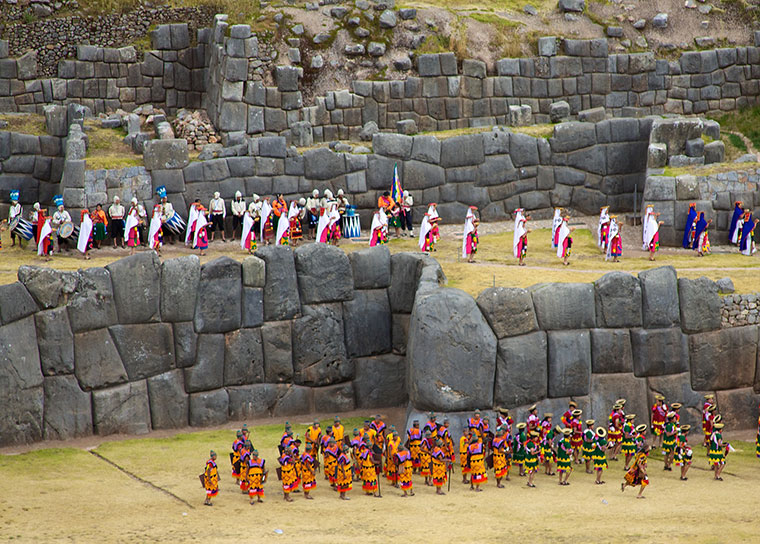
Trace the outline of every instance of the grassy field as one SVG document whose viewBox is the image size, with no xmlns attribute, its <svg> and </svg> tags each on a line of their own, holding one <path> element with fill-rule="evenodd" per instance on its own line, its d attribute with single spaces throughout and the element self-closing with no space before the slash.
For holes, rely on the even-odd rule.
<svg viewBox="0 0 760 544">
<path fill-rule="evenodd" d="M 650 461 L 650 481 L 645 500 L 636 500 L 630 488 L 621 494 L 622 464 L 614 461 L 605 475 L 606 486 L 593 485 L 593 476 L 576 469 L 570 478 L 571 487 L 556 486 L 556 478 L 538 474 L 535 489 L 525 487 L 525 479 L 513 474 L 505 489 L 496 489 L 492 473 L 483 493 L 471 493 L 455 472 L 449 494 L 439 498 L 415 476 L 415 496 L 401 500 L 400 492 L 381 482 L 382 500 L 364 496 L 359 482 L 354 484 L 350 502 L 342 502 L 319 475 L 313 502 L 296 493 L 294 503 L 284 503 L 275 472 L 278 441 L 283 425 L 252 426 L 252 440 L 269 467 L 271 480 L 265 485 L 265 503 L 251 507 L 231 479 L 228 455 L 234 436 L 233 427 L 166 437 L 104 442 L 92 451 L 71 447 L 0 456 L 0 477 L 6 492 L 0 495 L 0 540 L 8 541 L 59 542 L 63 541 L 136 542 L 219 542 L 242 537 L 251 542 L 330 542 L 340 541 L 383 542 L 504 542 L 505 535 L 530 534 L 530 542 L 641 542 L 660 541 L 694 543 L 733 542 L 756 540 L 757 505 L 760 500 L 760 461 L 754 457 L 754 443 L 731 441 L 738 451 L 730 455 L 723 482 L 715 482 L 708 471 L 704 450 L 697 445 L 688 482 L 679 481 L 677 470 L 663 473 L 657 454 Z M 212 507 L 203 507 L 204 492 L 197 478 L 212 447 L 219 455 L 221 490 Z M 344 420 L 346 430 L 358 425 L 360 418 Z M 303 435 L 305 425 L 297 424 L 294 433 Z"/>
<path fill-rule="evenodd" d="M 527 266 L 519 267 L 512 255 L 512 232 L 481 234 L 476 263 L 466 263 L 461 257 L 461 235 L 446 232 L 433 255 L 441 264 L 448 279 L 448 286 L 459 288 L 475 296 L 490 285 L 526 287 L 543 282 L 592 282 L 607 272 L 619 270 L 636 274 L 640 271 L 664 265 L 671 265 L 676 268 L 680 277 L 696 278 L 702 276 L 717 279 L 724 277 L 731 277 L 738 293 L 760 292 L 760 258 L 739 255 L 734 248 L 720 247 L 712 254 L 698 259 L 692 251 L 676 248 L 661 248 L 654 263 L 649 261 L 646 253 L 633 247 L 633 241 L 624 237 L 625 244 L 623 257 L 620 263 L 607 262 L 600 253 L 589 230 L 580 228 L 573 233 L 574 244 L 570 267 L 563 267 L 549 243 L 550 233 L 549 229 L 539 229 L 529 234 Z M 31 250 L 10 249 L 10 239 L 7 231 L 2 234 L 4 256 L 0 261 L 0 284 L 16 281 L 17 268 L 22 264 L 54 267 L 63 270 L 74 270 L 86 267 L 103 266 L 129 254 L 126 250 L 114 250 L 107 248 L 91 252 L 92 260 L 85 262 L 77 252 L 56 256 L 47 264 Z M 237 242 L 213 243 L 201 263 L 225 255 L 241 261 L 246 256 Z M 391 252 L 418 251 L 415 238 L 392 239 L 388 246 Z M 190 253 L 183 245 L 164 246 L 162 257 L 169 258 Z M 347 253 L 366 247 L 366 242 L 344 242 L 341 246 Z M 491 228 L 488 223 L 480 228 Z"/>
</svg>

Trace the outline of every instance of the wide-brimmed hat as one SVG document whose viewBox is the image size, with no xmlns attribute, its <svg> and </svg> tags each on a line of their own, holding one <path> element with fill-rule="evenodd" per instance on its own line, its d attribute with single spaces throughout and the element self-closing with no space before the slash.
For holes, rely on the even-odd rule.
<svg viewBox="0 0 760 544">
<path fill-rule="evenodd" d="M 724 428 L 724 423 L 716 423 L 714 426 L 714 427 L 716 430 L 720 430 L 720 429 Z"/>
<path fill-rule="evenodd" d="M 657 394 L 654 396 L 655 400 L 662 401 L 664 401 L 666 397 L 660 394 Z"/>
<path fill-rule="evenodd" d="M 682 425 L 678 428 L 682 431 L 687 432 L 691 429 L 691 425 L 687 424 L 683 424 L 685 425 Z"/>
<path fill-rule="evenodd" d="M 558 433 L 562 433 L 564 429 L 557 424 L 555 427 L 555 431 Z"/>
<path fill-rule="evenodd" d="M 682 406 L 682 404 L 677 402 L 671 404 L 671 408 L 675 410 L 680 409 Z"/>
<path fill-rule="evenodd" d="M 527 426 L 528 425 L 524 422 L 521 422 L 516 425 L 516 428 L 522 430 L 526 428 Z"/>
<path fill-rule="evenodd" d="M 596 434 L 597 436 L 602 438 L 606 437 L 607 433 L 606 429 L 602 428 L 603 427 L 598 427 L 596 430 Z"/>
<path fill-rule="evenodd" d="M 635 414 L 626 414 L 625 417 L 625 419 L 630 421 L 631 420 L 635 419 Z"/>
<path fill-rule="evenodd" d="M 529 407 L 529 411 L 533 411 L 537 409 L 537 405 L 535 404 L 534 404 Z"/>
<path fill-rule="evenodd" d="M 496 407 L 495 409 L 498 413 L 506 415 L 507 414 L 509 414 L 509 410 L 506 408 L 499 406 L 500 407 Z"/>
<path fill-rule="evenodd" d="M 585 422 L 586 425 L 594 425 L 595 421 L 594 419 L 587 419 Z"/>
<path fill-rule="evenodd" d="M 710 412 L 717 410 L 715 405 L 711 405 L 706 409 Z"/>
<path fill-rule="evenodd" d="M 675 418 L 676 414 L 675 412 L 671 411 L 666 414 L 666 417 L 669 419 Z"/>
<path fill-rule="evenodd" d="M 617 400 L 616 399 L 615 404 L 623 405 L 623 407 L 626 403 L 626 399 L 625 398 L 621 398 Z"/>
<path fill-rule="evenodd" d="M 582 410 L 578 409 L 576 409 L 571 412 L 573 416 L 579 416 L 582 414 Z"/>
<path fill-rule="evenodd" d="M 562 434 L 566 436 L 570 436 L 572 434 L 572 430 L 568 428 L 565 428 L 561 430 Z"/>
<path fill-rule="evenodd" d="M 553 413 L 551 412 L 547 412 L 545 413 L 544 414 L 544 418 L 549 418 L 553 417 Z"/>
<path fill-rule="evenodd" d="M 722 421 L 722 417 L 719 413 L 718 415 L 716 415 L 713 422 L 716 423 L 720 423 Z"/>
<path fill-rule="evenodd" d="M 715 394 L 711 393 L 709 393 L 704 395 L 704 398 L 710 400 L 715 398 Z"/>
<path fill-rule="evenodd" d="M 576 402 L 571 400 L 568 404 L 569 404 L 569 407 L 577 408 L 577 406 L 578 406 Z"/>
<path fill-rule="evenodd" d="M 638 425 L 635 428 L 636 432 L 640 432 L 639 433 L 646 431 L 648 427 L 647 426 L 647 425 L 643 423 Z"/>
</svg>

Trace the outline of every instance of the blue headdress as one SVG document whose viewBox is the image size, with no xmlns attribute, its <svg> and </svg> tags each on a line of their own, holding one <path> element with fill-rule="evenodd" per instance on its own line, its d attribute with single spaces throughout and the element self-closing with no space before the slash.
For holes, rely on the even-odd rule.
<svg viewBox="0 0 760 544">
<path fill-rule="evenodd" d="M 18 203 L 20 195 L 20 191 L 18 190 L 11 190 L 10 193 L 10 200 Z"/>
<path fill-rule="evenodd" d="M 159 198 L 163 198 L 167 196 L 167 192 L 166 188 L 164 185 L 157 187 L 156 192 Z"/>
<path fill-rule="evenodd" d="M 53 201 L 56 207 L 61 206 L 65 203 L 64 202 L 62 195 L 55 195 L 53 199 Z"/>
</svg>

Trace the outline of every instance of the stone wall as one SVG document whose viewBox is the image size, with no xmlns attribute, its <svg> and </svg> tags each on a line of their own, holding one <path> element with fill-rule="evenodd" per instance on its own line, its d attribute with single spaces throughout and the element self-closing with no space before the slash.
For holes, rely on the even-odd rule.
<svg viewBox="0 0 760 544">
<path fill-rule="evenodd" d="M 352 409 L 402 405 L 407 401 L 405 370 L 406 331 L 418 284 L 428 289 L 443 277 L 439 264 L 419 254 L 389 254 L 387 248 L 369 248 L 347 255 L 340 249 L 320 244 L 309 244 L 294 250 L 288 247 L 265 247 L 241 263 L 224 257 L 201 266 L 196 255 L 162 261 L 152 252 L 139 253 L 103 267 L 70 272 L 26 266 L 19 269 L 19 282 L 0 286 L 0 393 L 4 403 L 4 417 L 0 419 L 0 445 L 113 433 L 137 434 L 158 429 L 221 424 L 230 419 L 347 411 Z"/>
<path fill-rule="evenodd" d="M 56 136 L 42 135 L 40 136 L 9 131 L 0 131 L 0 201 L 9 202 L 9 193 L 13 190 L 21 190 L 20 203 L 30 205 L 37 201 L 49 202 L 56 193 L 63 169 L 63 160 L 61 156 L 61 138 Z"/>
<path fill-rule="evenodd" d="M 610 272 L 592 284 L 539 284 L 529 289 L 495 287 L 484 290 L 476 299 L 460 290 L 434 287 L 418 294 L 411 316 L 407 352 L 407 379 L 410 401 L 410 419 L 427 410 L 451 413 L 460 419 L 463 412 L 497 406 L 509 407 L 517 419 L 525 419 L 528 405 L 538 403 L 542 412 L 563 413 L 570 399 L 577 401 L 585 416 L 605 422 L 613 402 L 620 397 L 627 398 L 626 410 L 647 423 L 655 393 L 665 394 L 669 402 L 683 402 L 682 421 L 700 426 L 703 394 L 716 393 L 719 411 L 730 429 L 755 427 L 760 390 L 758 363 L 758 325 L 721 328 L 722 301 L 713 280 L 677 278 L 673 267 L 662 267 L 640 273 L 638 277 L 622 272 Z"/>
</svg>

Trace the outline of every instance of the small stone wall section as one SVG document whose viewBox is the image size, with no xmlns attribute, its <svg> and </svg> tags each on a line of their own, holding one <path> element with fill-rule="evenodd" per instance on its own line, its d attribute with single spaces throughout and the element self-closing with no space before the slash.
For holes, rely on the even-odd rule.
<svg viewBox="0 0 760 544">
<path fill-rule="evenodd" d="M 748 294 L 733 294 L 722 297 L 721 324 L 723 328 L 760 324 L 760 296 L 756 293 Z"/>
<path fill-rule="evenodd" d="M 40 136 L 9 131 L 0 131 L 0 201 L 9 202 L 10 190 L 21 190 L 20 202 L 25 205 L 30 205 L 37 201 L 51 201 L 60 181 L 63 168 L 63 160 L 61 156 L 62 139 L 58 136 L 44 135 Z"/>
</svg>

